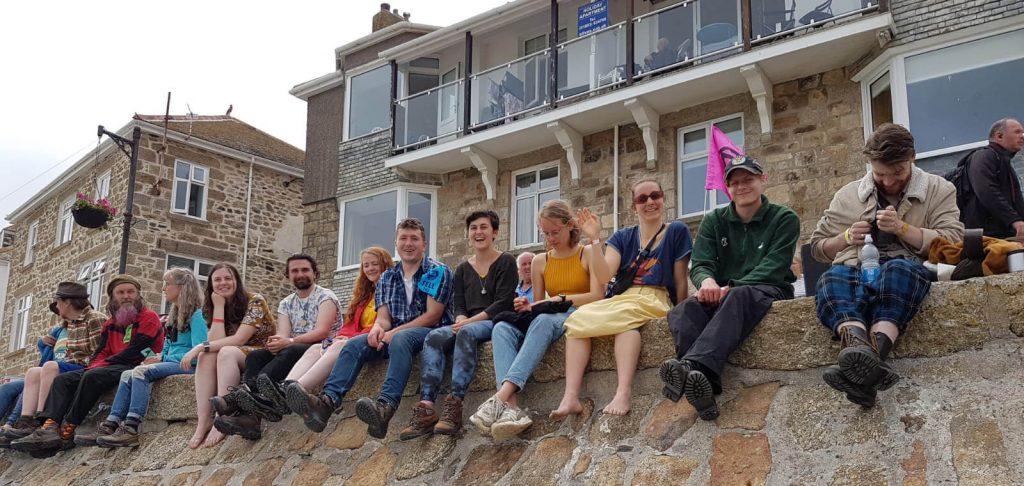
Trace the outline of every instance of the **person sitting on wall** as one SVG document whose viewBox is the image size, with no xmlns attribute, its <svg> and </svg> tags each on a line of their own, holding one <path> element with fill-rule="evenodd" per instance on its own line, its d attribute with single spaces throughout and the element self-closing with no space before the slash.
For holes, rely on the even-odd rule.
<svg viewBox="0 0 1024 486">
<path fill-rule="evenodd" d="M 7 420 L 0 429 L 0 448 L 10 449 L 11 439 L 3 435 L 16 424 L 21 417 L 23 407 L 22 394 L 24 390 L 25 382 L 24 377 L 5 377 L 3 384 L 0 384 L 0 417 L 7 416 Z M 42 367 L 46 363 L 53 360 L 53 344 L 64 329 L 62 323 L 53 327 L 47 334 L 37 340 L 37 349 L 40 353 L 40 360 L 37 367 Z"/>
<path fill-rule="evenodd" d="M 109 319 L 106 315 L 92 308 L 87 287 L 75 282 L 61 282 L 57 288 L 54 301 L 49 306 L 50 310 L 61 318 L 61 322 L 50 335 L 44 336 L 40 341 L 42 358 L 40 366 L 29 369 L 26 374 L 18 407 L 19 418 L 4 434 L 3 445 L 9 446 L 11 441 L 28 436 L 40 425 L 37 415 L 42 412 L 49 396 L 54 379 L 61 374 L 82 369 L 89 364 L 99 346 L 104 324 Z M 46 353 L 52 358 L 46 360 Z"/>
<path fill-rule="evenodd" d="M 534 423 L 527 413 L 518 406 L 518 396 L 551 345 L 561 337 L 565 320 L 576 308 L 600 299 L 604 293 L 604 284 L 591 269 L 595 250 L 589 245 L 580 245 L 581 230 L 568 204 L 561 200 L 550 200 L 543 205 L 537 219 L 548 252 L 535 256 L 532 266 L 533 304 L 525 298 L 516 298 L 513 304 L 516 311 L 527 319 L 512 322 L 496 317 L 498 321 L 492 333 L 492 345 L 497 392 L 480 405 L 469 420 L 482 435 L 490 435 L 497 441 L 515 437 Z"/>
<path fill-rule="evenodd" d="M 377 283 L 382 273 L 393 265 L 391 255 L 383 248 L 374 246 L 363 250 L 360 254 L 360 269 L 355 281 L 353 293 L 343 318 L 343 324 L 337 335 L 329 345 L 319 346 L 311 346 L 291 370 L 281 386 L 270 390 L 270 394 L 280 392 L 284 395 L 272 397 L 272 401 L 282 400 L 287 407 L 287 395 L 290 383 L 297 383 L 298 387 L 292 387 L 304 393 L 322 385 L 330 374 L 343 348 L 349 339 L 369 332 L 376 319 L 376 311 L 374 299 Z"/>
<path fill-rule="evenodd" d="M 476 370 L 478 344 L 489 341 L 494 324 L 492 318 L 500 312 L 512 311 L 518 280 L 516 258 L 494 248 L 500 221 L 497 213 L 489 210 L 472 212 L 466 219 L 467 238 L 474 255 L 455 269 L 453 302 L 455 317 L 454 325 L 435 328 L 427 335 L 421 355 L 420 401 L 414 406 L 409 424 L 400 434 L 400 440 L 407 440 L 433 433 L 457 436 L 463 425 L 463 401 Z M 434 409 L 434 403 L 445 372 L 445 355 L 448 351 L 453 353 L 451 393 L 445 398 L 441 416 Z"/>
<path fill-rule="evenodd" d="M 525 298 L 529 303 L 533 303 L 532 275 L 531 274 L 532 264 L 535 254 L 527 251 L 520 254 L 516 259 L 519 278 L 519 282 L 516 288 L 516 298 Z"/>
<path fill-rule="evenodd" d="M 1024 237 L 1024 199 L 1018 177 L 1011 162 L 1015 154 L 1024 148 L 1024 128 L 1016 119 L 1004 118 L 994 123 L 989 132 L 989 145 L 971 153 L 967 161 L 967 179 L 972 189 L 969 199 L 963 202 L 963 212 L 960 217 L 966 228 L 982 228 L 984 235 L 997 238 Z"/>
<path fill-rule="evenodd" d="M 286 260 L 286 276 L 296 291 L 281 301 L 278 308 L 277 334 L 269 337 L 265 348 L 252 351 L 246 358 L 242 385 L 234 396 L 243 412 L 232 416 L 222 416 L 215 420 L 214 426 L 223 433 L 230 435 L 241 435 L 258 439 L 261 435 L 261 418 L 274 422 L 280 421 L 283 415 L 290 413 L 279 386 L 281 382 L 309 348 L 328 346 L 343 324 L 340 303 L 333 292 L 315 283 L 319 275 L 315 258 L 304 254 L 294 254 Z"/>
<path fill-rule="evenodd" d="M 189 268 L 173 268 L 164 272 L 162 290 L 170 308 L 164 324 L 164 346 L 161 354 L 146 359 L 143 364 L 122 373 L 117 392 L 108 416 L 92 434 L 76 434 L 75 440 L 77 445 L 98 445 L 104 447 L 135 447 L 139 445 L 139 427 L 148 410 L 151 387 L 154 382 L 173 375 L 194 373 L 194 362 L 182 367 L 180 360 L 190 349 L 208 340 L 208 326 L 202 315 L 203 294 L 196 277 Z"/>
<path fill-rule="evenodd" d="M 343 349 L 320 395 L 314 396 L 305 391 L 296 383 L 289 384 L 287 397 L 290 408 L 303 417 L 306 426 L 313 431 L 322 432 L 330 416 L 341 407 L 343 399 L 354 383 L 364 363 L 371 360 L 388 359 L 387 374 L 377 399 L 362 397 L 356 403 L 356 416 L 368 425 L 368 434 L 376 438 L 384 438 L 390 421 L 398 405 L 412 369 L 413 360 L 423 347 L 424 340 L 433 327 L 451 325 L 454 319 L 450 305 L 453 289 L 453 279 L 451 270 L 440 262 L 425 256 L 427 245 L 424 226 L 417 218 L 406 218 L 398 224 L 396 232 L 396 246 L 401 261 L 381 275 L 375 295 L 377 315 L 375 322 L 369 333 L 350 339 Z"/>
<path fill-rule="evenodd" d="M 932 241 L 940 237 L 951 243 L 962 242 L 964 229 L 959 217 L 954 186 L 942 177 L 926 173 L 914 165 L 916 156 L 913 135 L 903 126 L 887 123 L 878 127 L 868 139 L 863 152 L 870 163 L 870 172 L 861 179 L 847 184 L 837 192 L 811 236 L 812 254 L 817 261 L 833 263 L 831 268 L 822 275 L 816 286 L 816 306 L 819 319 L 841 343 L 837 366 L 830 366 L 822 375 L 826 383 L 845 394 L 849 401 L 867 408 L 874 406 L 878 391 L 890 388 L 899 380 L 898 374 L 885 362 L 899 335 L 903 334 L 929 291 L 933 276 L 921 263 L 927 257 Z M 872 236 L 881 261 L 880 273 L 873 282 L 862 282 L 859 253 L 868 235 Z"/>
<path fill-rule="evenodd" d="M 58 375 L 54 380 L 43 410 L 38 416 L 46 421 L 28 436 L 11 442 L 12 449 L 29 452 L 69 447 L 75 436 L 75 431 L 101 396 L 116 386 L 122 373 L 140 364 L 144 358 L 144 351 L 148 349 L 159 353 L 163 347 L 163 332 L 158 315 L 147 307 L 141 293 L 141 283 L 130 275 L 116 275 L 107 286 L 108 313 L 112 316 L 103 326 L 96 353 L 86 367 Z"/>
<path fill-rule="evenodd" d="M 195 388 L 197 403 L 197 423 L 195 432 L 188 442 L 189 447 L 194 449 L 201 446 L 214 447 L 226 437 L 218 430 L 213 428 L 214 412 L 221 416 L 230 416 L 240 411 L 236 398 L 239 391 L 240 375 L 245 366 L 245 358 L 251 351 L 265 347 L 267 341 L 274 331 L 273 318 L 266 299 L 260 294 L 247 292 L 237 269 L 229 263 L 218 263 L 212 267 L 204 292 L 203 317 L 209 324 L 208 340 L 192 348 L 181 359 L 181 367 L 191 367 L 191 363 L 196 359 Z M 242 434 L 244 438 L 256 439 L 250 435 Z"/>
<path fill-rule="evenodd" d="M 576 215 L 585 236 L 590 240 L 596 258 L 591 266 L 602 282 L 614 277 L 629 279 L 613 284 L 610 297 L 587 305 L 569 316 L 565 322 L 566 334 L 566 372 L 565 391 L 560 406 L 550 414 L 557 418 L 582 412 L 579 394 L 591 349 L 591 338 L 613 335 L 618 383 L 614 398 L 603 410 L 605 414 L 622 416 L 630 411 L 633 379 L 639 358 L 641 345 L 639 329 L 651 320 L 665 317 L 673 303 L 685 300 L 687 296 L 687 268 L 692 247 L 690 231 L 680 220 L 666 224 L 663 190 L 658 182 L 646 178 L 632 185 L 633 207 L 640 224 L 616 231 L 608 240 L 608 247 L 602 256 L 601 225 L 599 218 L 584 207 Z"/>
<path fill-rule="evenodd" d="M 739 156 L 730 161 L 725 171 L 725 177 L 732 202 L 707 214 L 701 222 L 692 257 L 691 280 L 698 289 L 696 296 L 688 298 L 669 312 L 668 324 L 675 341 L 676 357 L 663 363 L 659 374 L 664 383 L 663 394 L 675 402 L 684 396 L 704 420 L 714 420 L 720 413 L 714 396 L 722 392 L 721 375 L 728 357 L 750 334 L 768 312 L 775 300 L 792 298 L 795 278 L 790 268 L 800 231 L 799 218 L 790 208 L 770 202 L 764 194 L 767 177 L 761 164 L 749 157 Z"/>
</svg>

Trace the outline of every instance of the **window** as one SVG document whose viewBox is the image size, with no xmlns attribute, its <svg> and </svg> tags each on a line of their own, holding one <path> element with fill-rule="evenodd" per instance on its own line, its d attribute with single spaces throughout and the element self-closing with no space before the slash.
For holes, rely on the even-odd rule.
<svg viewBox="0 0 1024 486">
<path fill-rule="evenodd" d="M 548 42 L 549 34 L 542 34 L 524 41 L 524 56 L 526 56 L 542 51 L 548 47 Z M 556 43 L 560 44 L 566 41 L 567 37 L 567 30 L 563 28 L 558 30 L 558 38 Z"/>
<path fill-rule="evenodd" d="M 203 219 L 206 217 L 206 203 L 208 179 L 208 170 L 204 167 L 181 161 L 176 161 L 172 197 L 172 212 Z"/>
<path fill-rule="evenodd" d="M 110 193 L 111 173 L 112 172 L 108 171 L 96 178 L 96 200 L 104 199 L 108 198 Z"/>
<path fill-rule="evenodd" d="M 209 261 L 187 256 L 168 254 L 166 258 L 165 271 L 174 268 L 184 268 L 192 271 L 196 277 L 201 291 L 204 290 L 212 268 L 216 263 Z M 161 305 L 162 313 L 165 314 L 169 311 L 170 304 L 166 302 L 166 298 L 162 297 Z"/>
<path fill-rule="evenodd" d="M 15 315 L 10 336 L 9 347 L 9 351 L 13 351 L 25 347 L 29 331 L 30 319 L 30 314 L 32 303 L 32 295 L 26 295 L 16 300 Z"/>
<path fill-rule="evenodd" d="M 434 222 L 436 218 L 436 194 L 433 189 L 421 189 L 406 187 L 401 187 L 383 192 L 341 202 L 340 249 L 341 258 L 339 268 L 351 268 L 358 266 L 360 252 L 371 245 L 394 249 L 395 229 L 398 222 L 408 217 L 417 218 L 424 224 L 428 246 L 428 255 L 433 253 Z"/>
<path fill-rule="evenodd" d="M 893 122 L 892 97 L 890 83 L 890 75 L 887 71 L 870 85 L 870 95 L 871 129 L 873 130 L 882 124 Z"/>
<path fill-rule="evenodd" d="M 72 236 L 73 220 L 71 212 L 72 207 L 75 201 L 75 197 L 70 197 L 62 203 L 59 208 L 57 224 L 57 239 L 56 244 L 59 245 L 69 242 Z"/>
<path fill-rule="evenodd" d="M 700 125 L 684 128 L 679 131 L 679 183 L 679 215 L 683 217 L 700 215 L 711 209 L 726 205 L 730 202 L 727 194 L 719 190 L 705 191 L 707 167 L 708 143 L 711 125 L 716 126 L 725 133 L 736 146 L 742 148 L 744 144 L 743 121 L 741 115 L 732 115 Z"/>
<path fill-rule="evenodd" d="M 543 204 L 560 197 L 559 171 L 558 162 L 541 167 L 530 169 L 512 174 L 514 184 L 512 190 L 513 207 L 511 229 L 513 247 L 520 247 L 536 245 L 542 242 L 540 231 L 536 223 L 537 217 Z"/>
<path fill-rule="evenodd" d="M 103 258 L 99 260 L 85 264 L 80 270 L 77 281 L 87 287 L 90 303 L 94 309 L 101 309 L 101 299 L 105 291 L 103 282 L 106 262 Z"/>
<path fill-rule="evenodd" d="M 24 265 L 28 265 L 34 263 L 34 256 L 35 248 L 38 242 L 39 221 L 33 221 L 30 225 L 26 241 L 26 248 L 24 261 Z"/>
<path fill-rule="evenodd" d="M 346 116 L 347 138 L 355 138 L 389 128 L 391 124 L 390 116 L 391 98 L 391 65 L 385 65 L 350 78 L 347 91 L 349 99 L 346 105 Z"/>
</svg>

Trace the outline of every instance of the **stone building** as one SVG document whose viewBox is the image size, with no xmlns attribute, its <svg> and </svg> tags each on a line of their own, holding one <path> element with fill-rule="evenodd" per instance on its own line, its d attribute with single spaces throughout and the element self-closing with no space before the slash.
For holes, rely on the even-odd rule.
<svg viewBox="0 0 1024 486">
<path fill-rule="evenodd" d="M 468 255 L 461 218 L 473 208 L 494 208 L 502 218 L 498 247 L 516 252 L 541 248 L 534 217 L 543 201 L 558 197 L 600 213 L 607 234 L 636 220 L 630 209 L 629 182 L 642 177 L 656 177 L 665 189 L 668 214 L 696 227 L 706 210 L 729 202 L 725 194 L 704 191 L 709 129 L 714 124 L 769 169 L 768 197 L 797 211 L 805 239 L 838 188 L 864 175 L 863 142 L 877 124 L 891 121 L 907 125 L 917 138 L 918 165 L 932 172 L 946 171 L 965 151 L 985 144 L 989 125 L 998 118 L 1024 114 L 1024 98 L 1010 95 L 1024 70 L 1024 54 L 1007 46 L 1024 44 L 1024 2 L 1009 0 L 832 0 L 645 1 L 641 0 L 515 1 L 446 27 L 423 26 L 395 15 L 385 3 L 373 22 L 375 32 L 335 49 L 336 71 L 296 86 L 290 93 L 308 102 L 307 170 L 314 174 L 304 196 L 304 249 L 335 266 L 334 278 L 324 271 L 324 283 L 347 295 L 360 249 L 371 244 L 392 248 L 394 222 L 408 214 L 428 223 L 430 254 L 453 266 Z"/>
<path fill-rule="evenodd" d="M 177 266 L 192 268 L 204 283 L 213 264 L 224 261 L 237 265 L 249 290 L 263 293 L 273 304 L 291 291 L 283 275 L 283 259 L 301 249 L 303 172 L 304 152 L 231 116 L 136 116 L 116 133 L 130 139 L 134 127 L 142 128 L 134 203 L 134 222 L 130 237 L 126 271 L 142 280 L 144 297 L 152 308 L 162 308 L 161 277 L 166 268 Z M 88 285 L 95 308 L 106 306 L 105 285 L 119 267 L 121 232 L 120 217 L 111 222 L 108 229 L 88 229 L 75 224 L 69 210 L 77 193 L 108 200 L 123 212 L 127 197 L 129 157 L 107 139 L 7 217 L 16 236 L 10 251 L 10 273 L 0 345 L 7 354 L 0 357 L 0 369 L 18 373 L 37 359 L 35 338 L 58 321 L 47 308 L 58 281 L 72 280 Z"/>
</svg>

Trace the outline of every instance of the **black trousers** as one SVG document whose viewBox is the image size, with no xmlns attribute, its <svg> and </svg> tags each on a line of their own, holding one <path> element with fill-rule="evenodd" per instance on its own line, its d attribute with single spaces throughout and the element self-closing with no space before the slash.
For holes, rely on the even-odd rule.
<svg viewBox="0 0 1024 486">
<path fill-rule="evenodd" d="M 690 297 L 673 308 L 668 315 L 668 324 L 674 338 L 677 359 L 685 359 L 697 365 L 698 369 L 707 375 L 717 393 L 721 390 L 721 372 L 728 358 L 743 342 L 769 311 L 773 302 L 785 297 L 775 286 L 761 285 L 731 287 L 717 307 L 701 304 L 696 297 Z"/>
<path fill-rule="evenodd" d="M 256 378 L 261 374 L 267 374 L 275 383 L 284 380 L 293 367 L 311 345 L 296 343 L 288 346 L 275 354 L 266 349 L 257 349 L 250 352 L 247 356 L 245 362 L 245 369 L 242 381 L 252 390 L 256 390 Z"/>
<path fill-rule="evenodd" d="M 75 425 L 80 425 L 101 396 L 118 385 L 121 374 L 132 367 L 122 365 L 113 365 L 90 369 L 81 369 L 60 374 L 55 378 L 40 417 L 51 419 L 58 423 L 62 422 Z"/>
</svg>

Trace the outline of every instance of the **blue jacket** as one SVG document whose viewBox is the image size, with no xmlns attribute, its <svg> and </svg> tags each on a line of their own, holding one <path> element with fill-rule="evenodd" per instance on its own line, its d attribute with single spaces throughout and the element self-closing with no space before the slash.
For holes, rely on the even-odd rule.
<svg viewBox="0 0 1024 486">
<path fill-rule="evenodd" d="M 45 363 L 54 359 L 54 353 L 53 346 L 45 345 L 41 337 L 37 342 L 37 347 L 40 353 L 41 358 L 38 366 L 42 366 Z M 59 336 L 62 327 L 58 325 L 51 330 L 49 335 L 55 339 Z"/>
</svg>

